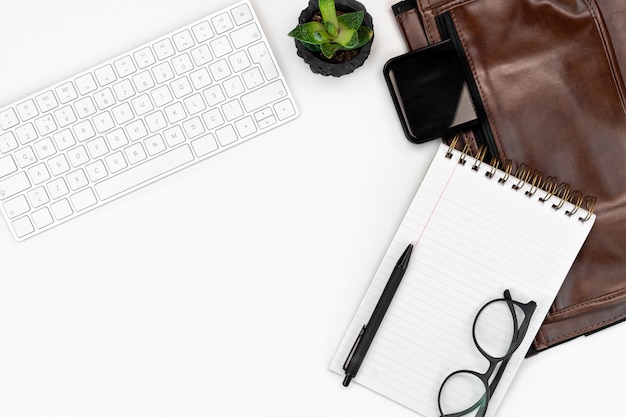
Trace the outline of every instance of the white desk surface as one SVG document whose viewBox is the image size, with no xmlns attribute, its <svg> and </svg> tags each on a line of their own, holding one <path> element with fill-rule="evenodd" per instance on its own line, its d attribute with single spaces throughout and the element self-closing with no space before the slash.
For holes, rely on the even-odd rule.
<svg viewBox="0 0 626 417">
<path fill-rule="evenodd" d="M 328 371 L 328 364 L 433 156 L 437 143 L 415 146 L 405 140 L 382 76 L 382 66 L 390 58 L 406 51 L 391 11 L 392 0 L 364 0 L 374 19 L 376 35 L 372 53 L 364 67 L 339 80 L 312 74 L 295 52 L 294 41 L 286 36 L 308 1 L 252 0 L 302 113 L 297 120 L 228 152 L 180 172 L 20 244 L 14 241 L 3 221 L 0 230 L 0 417 L 133 417 L 266 415 L 271 416 L 413 416 L 412 412 L 356 384 L 343 389 L 340 376 Z M 228 5 L 230 0 L 109 0 L 105 2 L 24 0 L 5 3 L 0 14 L 0 45 L 3 55 L 0 71 L 0 105 L 8 104 Z M 626 325 L 619 325 L 592 336 L 567 343 L 525 361 L 498 414 L 506 417 L 608 415 L 623 414 L 623 374 L 626 367 Z M 321 119 L 329 123 L 326 131 L 317 124 Z"/>
</svg>

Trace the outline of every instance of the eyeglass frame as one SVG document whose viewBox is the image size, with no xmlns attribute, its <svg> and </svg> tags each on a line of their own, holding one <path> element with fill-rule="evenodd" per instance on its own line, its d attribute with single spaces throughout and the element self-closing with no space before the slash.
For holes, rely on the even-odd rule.
<svg viewBox="0 0 626 417">
<path fill-rule="evenodd" d="M 438 395 L 438 405 L 440 417 L 461 417 L 479 408 L 476 417 L 484 417 L 490 400 L 502 376 L 511 357 L 519 347 L 525 337 L 533 314 L 536 308 L 536 302 L 532 301 L 525 303 L 513 300 L 508 289 L 505 289 L 503 298 L 494 299 L 486 303 L 477 313 L 474 319 L 472 330 L 472 336 L 474 344 L 483 357 L 489 361 L 489 366 L 486 372 L 481 374 L 475 371 L 467 370 L 460 370 L 453 372 L 446 377 L 442 383 Z M 489 306 L 494 303 L 505 301 L 512 315 L 514 331 L 511 343 L 506 354 L 500 357 L 496 357 L 488 354 L 480 345 L 476 337 L 476 325 L 481 313 Z M 483 384 L 485 392 L 476 403 L 464 410 L 459 412 L 449 414 L 445 414 L 442 409 L 441 402 L 441 395 L 446 382 L 454 376 L 462 373 L 466 373 L 474 376 L 480 380 Z M 524 314 L 524 318 L 518 328 L 518 319 L 515 310 L 515 306 L 519 307 Z M 499 363 L 500 365 L 491 383 L 489 381 Z"/>
</svg>

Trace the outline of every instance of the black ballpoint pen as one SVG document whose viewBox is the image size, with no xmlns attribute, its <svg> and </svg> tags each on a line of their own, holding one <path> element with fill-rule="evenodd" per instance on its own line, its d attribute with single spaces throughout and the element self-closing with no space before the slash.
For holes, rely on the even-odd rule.
<svg viewBox="0 0 626 417">
<path fill-rule="evenodd" d="M 400 283 L 406 271 L 412 252 L 414 244 L 410 243 L 397 262 L 367 324 L 363 326 L 343 366 L 345 373 L 345 377 L 343 381 L 343 386 L 348 386 L 350 382 L 356 375 L 369 348 L 391 302 Z"/>
</svg>

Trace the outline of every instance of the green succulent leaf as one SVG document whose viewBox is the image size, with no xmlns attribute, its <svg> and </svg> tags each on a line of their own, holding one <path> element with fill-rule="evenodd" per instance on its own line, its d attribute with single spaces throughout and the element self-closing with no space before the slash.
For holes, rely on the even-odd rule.
<svg viewBox="0 0 626 417">
<path fill-rule="evenodd" d="M 324 22 L 326 30 L 330 37 L 333 38 L 337 37 L 339 31 L 338 28 L 331 23 L 329 22 Z"/>
<path fill-rule="evenodd" d="M 366 44 L 372 39 L 373 35 L 373 30 L 370 28 L 366 26 L 361 26 L 358 31 L 359 40 L 358 44 L 355 48 L 359 48 Z"/>
<path fill-rule="evenodd" d="M 321 52 L 321 45 L 317 44 L 313 44 L 302 42 L 301 43 L 302 45 L 308 49 L 314 52 Z"/>
<path fill-rule="evenodd" d="M 364 15 L 364 11 L 358 11 L 356 12 L 348 13 L 338 16 L 339 27 L 342 29 L 346 28 L 349 29 L 358 30 L 361 25 L 363 21 Z"/>
<path fill-rule="evenodd" d="M 326 30 L 325 25 L 319 22 L 309 22 L 299 25 L 291 31 L 288 35 L 303 42 L 313 44 L 321 44 L 332 40 Z"/>
<path fill-rule="evenodd" d="M 352 29 L 345 28 L 341 28 L 338 36 L 334 40 L 334 42 L 342 46 L 347 49 L 353 49 L 358 42 L 358 35 L 356 30 Z"/>
<path fill-rule="evenodd" d="M 330 43 L 326 44 L 322 44 L 321 47 L 321 51 L 324 56 L 329 59 L 332 58 L 333 54 L 338 50 L 342 48 L 341 45 L 333 43 Z"/>
<path fill-rule="evenodd" d="M 336 12 L 335 4 L 334 0 L 319 0 L 319 8 L 322 20 L 326 24 L 330 24 L 339 31 L 339 24 Z"/>
</svg>

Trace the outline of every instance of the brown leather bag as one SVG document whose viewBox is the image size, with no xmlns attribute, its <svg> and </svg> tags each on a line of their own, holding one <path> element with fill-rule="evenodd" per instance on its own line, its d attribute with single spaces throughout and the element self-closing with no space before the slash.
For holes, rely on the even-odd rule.
<svg viewBox="0 0 626 417">
<path fill-rule="evenodd" d="M 462 135 L 471 146 L 485 144 L 499 157 L 528 165 L 568 183 L 571 187 L 596 197 L 596 223 L 570 271 L 534 341 L 532 353 L 601 329 L 626 319 L 626 92 L 623 76 L 626 65 L 626 2 L 621 0 L 409 0 L 392 6 L 400 27 L 411 50 L 452 37 L 471 78 L 482 128 Z"/>
</svg>

